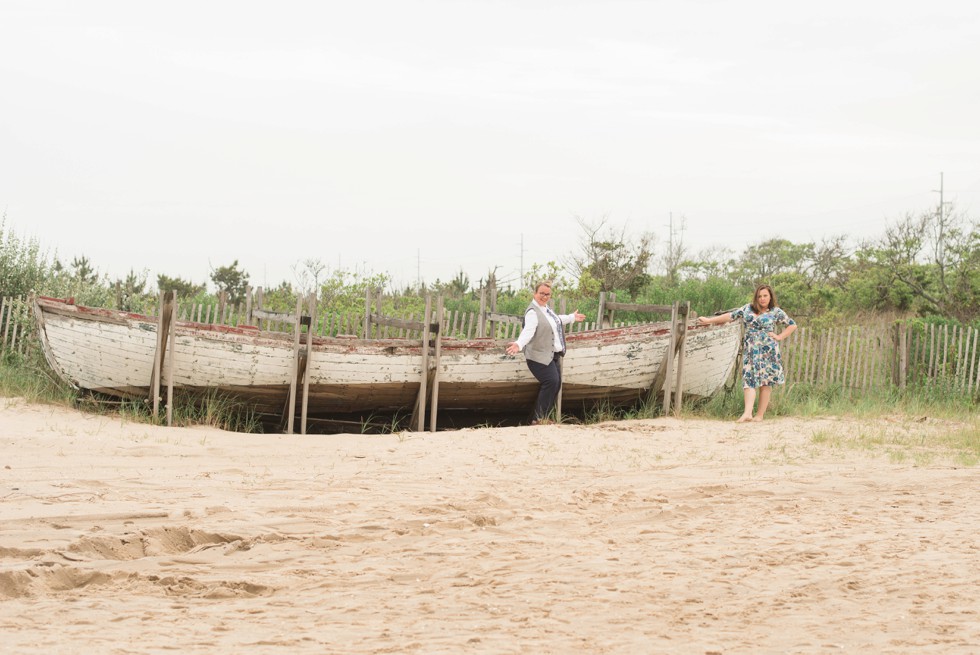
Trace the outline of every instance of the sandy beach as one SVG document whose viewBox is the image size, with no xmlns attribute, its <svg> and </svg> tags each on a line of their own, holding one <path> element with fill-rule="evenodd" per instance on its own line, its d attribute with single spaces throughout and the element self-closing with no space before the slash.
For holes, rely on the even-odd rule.
<svg viewBox="0 0 980 655">
<path fill-rule="evenodd" d="M 759 424 L 671 418 L 598 424 L 472 429 L 452 432 L 314 436 L 233 434 L 210 428 L 165 428 L 0 398 L 0 653 L 10 653 L 745 653 L 980 653 L 980 468 L 961 466 L 941 452 L 846 445 L 856 434 L 920 435 L 956 427 L 935 419 L 775 419 Z"/>
</svg>

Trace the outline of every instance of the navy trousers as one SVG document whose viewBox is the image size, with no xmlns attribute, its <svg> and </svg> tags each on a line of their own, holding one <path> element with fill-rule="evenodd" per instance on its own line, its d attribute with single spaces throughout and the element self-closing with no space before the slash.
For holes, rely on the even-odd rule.
<svg viewBox="0 0 980 655">
<path fill-rule="evenodd" d="M 538 420 L 547 417 L 555 406 L 562 382 L 560 364 L 560 354 L 556 353 L 551 363 L 546 365 L 528 359 L 526 363 L 530 371 L 540 383 L 540 388 L 533 414 L 533 419 Z"/>
</svg>

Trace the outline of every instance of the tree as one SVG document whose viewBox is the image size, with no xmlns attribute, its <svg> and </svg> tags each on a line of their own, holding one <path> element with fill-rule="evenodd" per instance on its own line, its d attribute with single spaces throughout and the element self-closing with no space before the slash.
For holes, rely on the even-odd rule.
<svg viewBox="0 0 980 655">
<path fill-rule="evenodd" d="M 327 269 L 327 265 L 317 258 L 308 258 L 292 266 L 294 275 L 301 290 L 304 294 L 314 292 L 320 288 L 320 281 L 324 273 Z"/>
<path fill-rule="evenodd" d="M 437 279 L 433 285 L 433 290 L 440 294 L 445 294 L 448 298 L 456 300 L 462 299 L 470 289 L 470 282 L 469 278 L 461 268 L 454 278 L 444 283 Z"/>
<path fill-rule="evenodd" d="M 653 256 L 653 235 L 646 233 L 634 238 L 628 237 L 625 227 L 617 229 L 607 225 L 608 221 L 604 218 L 594 225 L 581 219 L 577 219 L 583 233 L 580 243 L 580 253 L 569 258 L 569 269 L 580 281 L 580 289 L 583 280 L 598 287 L 598 291 L 627 291 L 633 299 L 650 278 L 647 271 Z"/>
<path fill-rule="evenodd" d="M 700 251 L 692 258 L 681 262 L 678 268 L 678 276 L 687 279 L 709 280 L 714 278 L 719 279 L 726 279 L 732 277 L 733 253 L 730 249 L 724 246 L 711 246 Z"/>
<path fill-rule="evenodd" d="M 178 277 L 172 278 L 160 273 L 157 277 L 157 286 L 158 290 L 163 292 L 170 291 L 176 291 L 178 299 L 186 299 L 194 297 L 206 291 L 206 284 L 196 284 Z"/>
<path fill-rule="evenodd" d="M 748 247 L 743 252 L 740 258 L 734 265 L 734 271 L 739 283 L 751 287 L 770 280 L 774 274 L 788 272 L 805 273 L 814 255 L 814 247 L 813 243 L 795 244 L 785 239 L 773 238 Z"/>
<path fill-rule="evenodd" d="M 676 286 L 679 281 L 679 272 L 684 262 L 687 255 L 687 249 L 684 244 L 683 239 L 683 234 L 686 221 L 685 217 L 681 215 L 679 235 L 675 237 L 673 225 L 671 225 L 671 234 L 666 248 L 662 257 L 663 266 L 667 281 L 670 286 Z"/>
<path fill-rule="evenodd" d="M 249 275 L 238 268 L 238 261 L 237 259 L 229 266 L 224 266 L 216 269 L 212 269 L 211 279 L 219 291 L 227 292 L 231 304 L 239 304 L 243 302 L 249 285 Z"/>
<path fill-rule="evenodd" d="M 23 240 L 6 228 L 6 213 L 0 217 L 0 296 L 13 295 L 23 295 L 33 291 L 41 291 L 49 270 L 47 257 L 41 250 L 39 243 L 36 239 Z"/>
<path fill-rule="evenodd" d="M 341 270 L 336 270 L 321 283 L 319 290 L 320 306 L 326 311 L 341 313 L 356 311 L 363 311 L 366 292 L 369 288 L 375 294 L 388 288 L 391 281 L 387 274 L 373 274 L 367 275 L 356 272 Z"/>
<path fill-rule="evenodd" d="M 887 272 L 891 282 L 907 289 L 918 302 L 923 311 L 968 319 L 976 314 L 980 284 L 977 278 L 978 249 L 980 244 L 977 234 L 977 224 L 951 209 L 948 213 L 941 206 L 937 212 L 924 212 L 917 216 L 909 214 L 886 228 L 886 232 L 873 251 L 875 262 Z"/>
<path fill-rule="evenodd" d="M 837 287 L 843 287 L 846 283 L 851 257 L 845 236 L 839 235 L 823 239 L 813 250 L 812 260 L 809 270 L 812 284 L 831 285 Z"/>
<path fill-rule="evenodd" d="M 80 257 L 74 257 L 71 263 L 72 275 L 76 281 L 83 285 L 96 283 L 99 277 L 98 273 L 93 267 L 87 257 L 83 255 Z"/>
<path fill-rule="evenodd" d="M 116 302 L 117 308 L 127 311 L 137 311 L 142 308 L 142 302 L 145 298 L 145 290 L 148 274 L 145 270 L 138 275 L 132 268 L 125 279 L 117 279 L 114 285 L 116 292 Z"/>
</svg>

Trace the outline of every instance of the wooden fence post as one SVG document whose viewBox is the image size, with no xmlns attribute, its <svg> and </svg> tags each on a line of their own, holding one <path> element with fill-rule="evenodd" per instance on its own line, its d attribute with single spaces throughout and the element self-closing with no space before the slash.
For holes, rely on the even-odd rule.
<svg viewBox="0 0 980 655">
<path fill-rule="evenodd" d="M 907 323 L 903 321 L 900 325 L 899 356 L 899 363 L 900 389 L 906 388 L 908 375 L 908 327 Z"/>
<path fill-rule="evenodd" d="M 487 298 L 486 287 L 480 289 L 480 308 L 477 323 L 477 337 L 481 338 L 486 336 L 486 324 L 485 320 L 486 312 Z"/>
<path fill-rule="evenodd" d="M 6 350 L 7 339 L 10 326 L 12 310 L 12 297 L 4 297 L 0 306 L 0 326 L 3 326 L 2 339 L 0 339 L 0 354 Z M 4 320 L 5 311 L 6 313 L 6 323 Z"/>
</svg>

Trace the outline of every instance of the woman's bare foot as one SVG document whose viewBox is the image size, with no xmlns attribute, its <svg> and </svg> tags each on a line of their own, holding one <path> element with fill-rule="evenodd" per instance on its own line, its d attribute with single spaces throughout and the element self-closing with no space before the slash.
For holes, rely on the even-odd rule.
<svg viewBox="0 0 980 655">
<path fill-rule="evenodd" d="M 743 415 L 735 422 L 740 423 L 750 422 L 754 420 L 753 419 L 751 415 Z"/>
<path fill-rule="evenodd" d="M 754 422 L 763 422 L 763 420 L 764 420 L 762 416 L 758 416 L 752 419 L 750 419 Z"/>
</svg>

